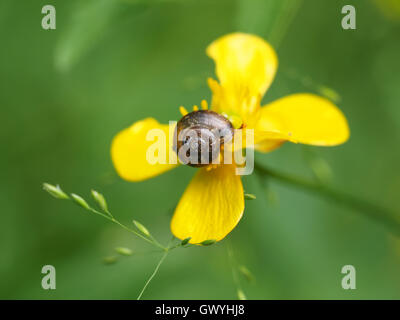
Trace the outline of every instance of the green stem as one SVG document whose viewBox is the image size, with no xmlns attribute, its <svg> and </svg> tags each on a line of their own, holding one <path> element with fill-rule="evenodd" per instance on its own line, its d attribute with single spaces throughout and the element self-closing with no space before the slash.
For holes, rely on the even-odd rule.
<svg viewBox="0 0 400 320">
<path fill-rule="evenodd" d="M 238 276 L 236 260 L 235 260 L 232 246 L 230 241 L 228 239 L 227 243 L 227 247 L 229 262 L 231 269 L 232 272 L 232 276 L 234 283 L 235 284 L 237 293 L 240 291 L 241 292 L 243 292 L 241 286 L 240 281 Z"/>
<path fill-rule="evenodd" d="M 275 171 L 265 167 L 255 162 L 255 171 L 262 177 L 266 177 L 278 180 L 284 183 L 309 191 L 313 192 L 329 200 L 332 200 L 339 204 L 352 208 L 370 218 L 381 223 L 393 233 L 400 236 L 400 216 L 380 206 L 365 200 L 357 198 L 353 196 L 334 189 L 330 187 L 317 182 Z"/>
<path fill-rule="evenodd" d="M 108 220 L 121 227 L 129 232 L 134 234 L 140 238 L 153 245 L 165 251 L 167 248 L 163 246 L 157 241 L 156 241 L 153 236 L 151 239 L 130 228 L 123 224 L 112 216 L 112 215 L 109 216 L 92 208 L 88 209 L 94 213 L 99 215 Z"/>
<path fill-rule="evenodd" d="M 161 265 L 164 261 L 168 254 L 172 248 L 169 248 L 170 242 L 165 250 L 165 251 L 157 265 L 155 269 L 149 278 L 146 282 L 140 293 L 137 298 L 137 300 L 140 300 L 144 292 L 149 284 L 157 273 Z M 170 243 L 172 241 L 171 239 Z"/>
<path fill-rule="evenodd" d="M 280 9 L 278 13 L 278 17 L 276 17 L 274 24 L 270 32 L 269 39 L 276 49 L 278 48 L 287 30 L 295 16 L 302 3 L 302 0 L 282 0 L 279 3 Z"/>
</svg>

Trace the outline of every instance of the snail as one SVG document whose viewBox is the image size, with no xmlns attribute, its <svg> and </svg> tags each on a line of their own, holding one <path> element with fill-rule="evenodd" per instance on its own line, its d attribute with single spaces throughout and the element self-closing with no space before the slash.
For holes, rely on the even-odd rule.
<svg viewBox="0 0 400 320">
<path fill-rule="evenodd" d="M 210 110 L 196 110 L 185 115 L 178 121 L 175 132 L 173 148 L 177 154 L 180 161 L 184 164 L 194 167 L 203 167 L 218 161 L 223 145 L 231 141 L 233 137 L 234 128 L 232 124 L 227 118 L 222 115 Z"/>
</svg>

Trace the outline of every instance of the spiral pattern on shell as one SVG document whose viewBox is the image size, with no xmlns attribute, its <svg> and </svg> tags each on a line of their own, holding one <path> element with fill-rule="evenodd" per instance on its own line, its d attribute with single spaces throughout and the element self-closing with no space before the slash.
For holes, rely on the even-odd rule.
<svg viewBox="0 0 400 320">
<path fill-rule="evenodd" d="M 174 149 L 181 163 L 194 167 L 203 167 L 217 161 L 224 144 L 232 140 L 233 136 L 233 127 L 230 121 L 223 116 L 213 111 L 207 110 L 199 110 L 189 113 L 179 120 L 175 131 L 174 142 Z"/>
</svg>

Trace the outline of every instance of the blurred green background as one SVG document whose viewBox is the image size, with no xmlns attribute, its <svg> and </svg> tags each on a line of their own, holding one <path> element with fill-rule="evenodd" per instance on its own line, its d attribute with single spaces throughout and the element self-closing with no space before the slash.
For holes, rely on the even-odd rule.
<svg viewBox="0 0 400 320">
<path fill-rule="evenodd" d="M 160 258 L 149 245 L 103 219 L 85 211 L 70 202 L 54 199 L 42 190 L 42 182 L 57 183 L 67 192 L 75 192 L 89 200 L 91 187 L 105 194 L 113 214 L 128 225 L 134 219 L 140 221 L 164 244 L 170 239 L 169 223 L 173 208 L 195 171 L 191 168 L 182 167 L 143 183 L 127 183 L 116 176 L 110 158 L 110 142 L 115 134 L 135 121 L 150 116 L 164 122 L 179 118 L 178 105 L 191 106 L 211 97 L 205 78 L 214 75 L 214 64 L 205 54 L 205 47 L 217 37 L 233 31 L 253 32 L 269 40 L 277 49 L 280 64 L 276 79 L 262 102 L 268 102 L 288 94 L 298 92 L 325 93 L 324 85 L 338 93 L 338 104 L 348 118 L 352 133 L 350 142 L 335 148 L 315 148 L 289 144 L 270 154 L 256 155 L 258 161 L 277 170 L 311 178 L 317 163 L 323 163 L 323 173 L 331 172 L 331 185 L 335 188 L 382 205 L 399 214 L 400 164 L 400 18 L 398 1 L 337 1 L 165 0 L 87 0 L 61 1 L 1 0 L 0 5 L 0 62 L 1 168 L 0 193 L 1 209 L 0 232 L 0 298 L 8 299 L 135 299 Z M 382 226 L 351 209 L 272 180 L 263 190 L 256 175 L 243 178 L 246 191 L 257 195 L 257 200 L 247 202 L 244 216 L 238 226 L 228 237 L 238 263 L 247 267 L 255 277 L 253 284 L 241 279 L 243 290 L 249 299 L 373 299 L 400 299 L 400 241 Z M 236 299 L 236 293 L 227 253 L 227 240 L 213 246 L 173 250 L 143 296 L 144 299 Z M 57 290 L 44 291 L 41 287 L 41 267 L 47 264 L 55 265 L 57 275 Z M 357 30 L 341 29 L 341 7 L 352 3 L 357 9 Z M 57 30 L 41 29 L 41 7 L 47 4 L 53 4 L 57 11 Z M 357 290 L 341 289 L 341 267 L 349 263 L 357 269 Z M 130 247 L 135 253 L 132 257 L 123 257 L 114 265 L 103 265 L 102 258 L 113 254 L 116 246 Z"/>
</svg>

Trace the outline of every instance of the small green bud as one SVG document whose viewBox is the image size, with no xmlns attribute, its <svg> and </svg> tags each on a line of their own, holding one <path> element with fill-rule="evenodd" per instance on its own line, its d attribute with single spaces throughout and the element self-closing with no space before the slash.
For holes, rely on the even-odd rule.
<svg viewBox="0 0 400 320">
<path fill-rule="evenodd" d="M 239 300 L 247 300 L 247 299 L 244 293 L 241 289 L 238 289 L 237 291 L 237 295 Z"/>
<path fill-rule="evenodd" d="M 124 247 L 118 247 L 116 248 L 115 249 L 115 250 L 118 254 L 126 256 L 131 256 L 133 253 L 131 249 Z"/>
<path fill-rule="evenodd" d="M 189 238 L 185 238 L 183 241 L 182 239 L 181 246 L 184 246 L 188 244 L 191 239 L 191 237 L 187 237 Z"/>
<path fill-rule="evenodd" d="M 340 96 L 336 91 L 331 88 L 325 86 L 321 86 L 318 88 L 321 95 L 322 95 L 334 102 L 337 103 L 341 101 L 341 97 Z"/>
<path fill-rule="evenodd" d="M 81 197 L 80 196 L 73 193 L 72 192 L 71 196 L 75 203 L 77 203 L 77 204 L 85 209 L 89 210 L 90 208 L 90 207 L 86 201 Z"/>
<path fill-rule="evenodd" d="M 246 194 L 248 193 L 244 194 L 245 201 L 246 200 L 255 200 L 256 198 L 257 197 L 253 194 Z"/>
<path fill-rule="evenodd" d="M 133 222 L 138 230 L 139 230 L 144 234 L 147 236 L 150 236 L 150 232 L 147 229 L 147 228 L 142 225 L 142 224 L 135 220 L 133 220 Z"/>
<path fill-rule="evenodd" d="M 91 190 L 91 194 L 93 198 L 96 202 L 98 205 L 103 211 L 108 213 L 108 207 L 105 199 L 103 195 L 100 193 L 94 190 Z"/>
<path fill-rule="evenodd" d="M 108 265 L 113 264 L 117 262 L 117 257 L 115 256 L 110 256 L 103 258 L 103 263 Z"/>
<path fill-rule="evenodd" d="M 68 195 L 62 191 L 59 185 L 55 186 L 47 183 L 43 183 L 43 189 L 49 193 L 51 195 L 56 198 L 61 199 L 69 199 Z"/>
<path fill-rule="evenodd" d="M 217 240 L 210 239 L 209 240 L 205 240 L 199 244 L 203 245 L 201 246 L 208 246 L 213 245 L 216 241 Z"/>
<path fill-rule="evenodd" d="M 238 268 L 241 274 L 245 277 L 247 281 L 251 282 L 254 281 L 254 276 L 252 274 L 246 267 L 242 265 L 243 266 L 239 266 L 239 268 Z"/>
</svg>

